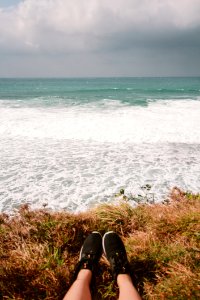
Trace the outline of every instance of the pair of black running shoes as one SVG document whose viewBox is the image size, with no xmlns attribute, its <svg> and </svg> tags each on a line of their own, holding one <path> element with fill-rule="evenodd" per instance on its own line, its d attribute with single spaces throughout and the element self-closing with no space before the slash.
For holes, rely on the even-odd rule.
<svg viewBox="0 0 200 300">
<path fill-rule="evenodd" d="M 111 272 L 114 280 L 116 280 L 119 274 L 129 274 L 130 272 L 129 264 L 124 244 L 118 234 L 112 231 L 110 231 L 104 234 L 103 239 L 99 232 L 93 231 L 85 240 L 82 247 L 80 252 L 79 261 L 76 267 L 76 276 L 81 269 L 88 269 L 95 273 L 95 271 L 98 267 L 98 263 L 103 251 L 105 256 L 110 264 Z"/>
</svg>

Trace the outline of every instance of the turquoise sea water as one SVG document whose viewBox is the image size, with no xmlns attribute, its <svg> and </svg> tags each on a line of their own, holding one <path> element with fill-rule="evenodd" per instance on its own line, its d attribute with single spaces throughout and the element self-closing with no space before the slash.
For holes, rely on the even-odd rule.
<svg viewBox="0 0 200 300">
<path fill-rule="evenodd" d="M 187 190 L 200 191 L 200 78 L 88 78 L 66 79 L 0 79 L 0 210 L 5 211 L 10 211 L 26 202 L 38 207 L 47 202 L 50 208 L 57 209 L 82 210 L 93 204 L 110 201 L 118 190 L 123 187 L 129 193 L 141 193 L 140 187 L 147 183 L 151 184 L 156 201 L 163 199 L 174 185 Z"/>
<path fill-rule="evenodd" d="M 1 99 L 7 99 L 29 101 L 40 102 L 41 100 L 42 105 L 55 105 L 59 103 L 74 104 L 93 102 L 100 101 L 104 99 L 108 99 L 118 100 L 124 103 L 128 103 L 131 105 L 147 105 L 149 100 L 166 99 L 186 99 L 191 98 L 195 99 L 200 96 L 200 78 L 191 77 L 189 78 L 173 78 L 89 78 L 67 79 L 0 79 L 0 95 Z"/>
</svg>

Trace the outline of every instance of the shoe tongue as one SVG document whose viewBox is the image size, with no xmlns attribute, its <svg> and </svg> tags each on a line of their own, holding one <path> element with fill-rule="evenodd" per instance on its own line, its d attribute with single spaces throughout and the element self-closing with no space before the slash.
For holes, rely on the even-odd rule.
<svg viewBox="0 0 200 300">
<path fill-rule="evenodd" d="M 88 269 L 92 270 L 93 266 L 92 262 L 90 258 L 91 257 L 84 256 L 86 257 L 83 257 L 79 263 L 80 265 L 80 269 Z"/>
</svg>

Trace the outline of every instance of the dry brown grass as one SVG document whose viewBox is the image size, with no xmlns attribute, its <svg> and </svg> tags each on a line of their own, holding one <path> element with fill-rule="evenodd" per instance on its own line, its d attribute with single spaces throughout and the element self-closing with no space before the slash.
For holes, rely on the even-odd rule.
<svg viewBox="0 0 200 300">
<path fill-rule="evenodd" d="M 106 204 L 86 213 L 75 215 L 67 213 L 50 212 L 44 209 L 34 211 L 25 206 L 20 209 L 19 213 L 12 217 L 2 214 L 0 218 L 0 299 L 62 299 L 70 284 L 71 276 L 78 257 L 79 250 L 87 234 L 94 230 L 98 230 L 103 234 L 110 229 L 119 233 L 124 241 L 130 261 L 133 281 L 139 290 L 144 299 L 200 299 L 200 196 L 184 193 L 177 189 L 173 189 L 171 196 L 171 202 L 167 205 L 161 204 L 150 205 L 142 205 L 133 209 L 126 202 L 116 207 Z M 100 269 L 97 275 L 97 282 L 96 299 L 117 299 L 118 290 L 110 275 L 106 260 L 102 258 L 100 262 Z"/>
</svg>

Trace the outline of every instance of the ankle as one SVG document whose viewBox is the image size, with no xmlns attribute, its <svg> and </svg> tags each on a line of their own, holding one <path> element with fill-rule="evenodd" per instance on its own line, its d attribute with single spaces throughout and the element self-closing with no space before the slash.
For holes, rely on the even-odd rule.
<svg viewBox="0 0 200 300">
<path fill-rule="evenodd" d="M 88 269 L 81 269 L 78 274 L 77 279 L 78 280 L 83 280 L 88 283 L 90 284 L 92 277 L 92 271 Z"/>
<path fill-rule="evenodd" d="M 129 274 L 118 274 L 117 278 L 117 282 L 118 286 L 124 285 L 126 283 L 131 283 L 132 285 L 132 280 Z"/>
</svg>

